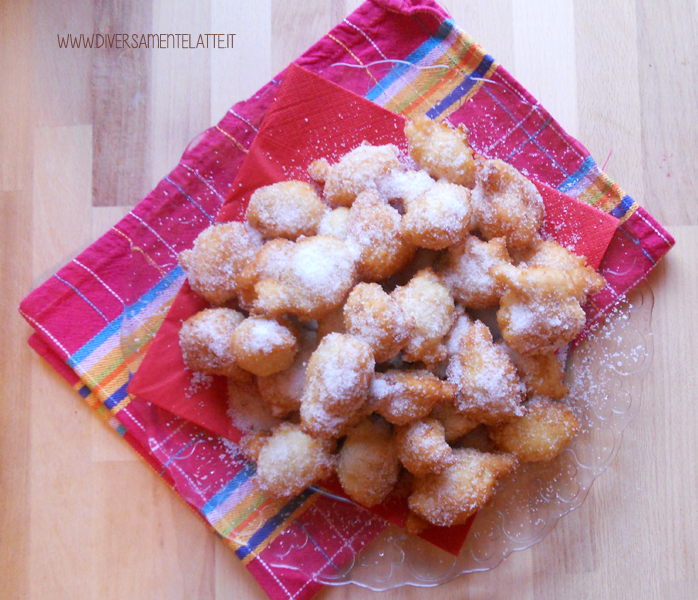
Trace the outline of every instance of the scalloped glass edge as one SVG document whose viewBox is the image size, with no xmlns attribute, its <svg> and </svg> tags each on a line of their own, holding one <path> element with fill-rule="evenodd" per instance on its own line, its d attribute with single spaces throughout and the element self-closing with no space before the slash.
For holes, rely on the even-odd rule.
<svg viewBox="0 0 698 600">
<path fill-rule="evenodd" d="M 342 568 L 330 576 L 306 572 L 303 564 L 290 564 L 288 551 L 284 553 L 283 567 L 296 570 L 322 584 L 336 586 L 352 583 L 376 591 L 383 591 L 406 585 L 418 587 L 435 587 L 465 574 L 493 569 L 512 553 L 530 548 L 545 538 L 563 516 L 582 505 L 595 479 L 607 469 L 619 451 L 623 432 L 639 409 L 643 381 L 650 368 L 653 356 L 651 322 L 654 299 L 650 285 L 645 281 L 631 291 L 568 357 L 566 381 L 571 393 L 563 402 L 572 408 L 583 427 L 574 441 L 550 463 L 529 463 L 502 482 L 492 502 L 477 514 L 462 550 L 456 557 L 418 538 L 391 524 Z"/>
<path fill-rule="evenodd" d="M 582 505 L 595 479 L 608 468 L 619 450 L 623 432 L 639 409 L 643 379 L 649 371 L 653 355 L 651 325 L 653 298 L 651 289 L 646 280 L 631 291 L 568 357 L 566 382 L 572 392 L 564 402 L 574 410 L 582 425 L 580 433 L 565 451 L 550 463 L 530 463 L 502 483 L 492 502 L 477 514 L 463 548 L 457 557 L 390 524 L 371 542 L 334 573 L 308 571 L 312 566 L 293 561 L 293 548 L 305 545 L 309 540 L 288 539 L 289 544 L 270 566 L 298 571 L 311 580 L 331 586 L 354 584 L 376 591 L 383 591 L 407 585 L 418 587 L 435 587 L 468 573 L 491 570 L 513 552 L 527 549 L 541 541 L 554 527 L 561 517 Z M 140 356 L 144 340 L 154 335 L 158 327 L 143 320 L 141 300 L 131 306 L 122 325 L 121 347 L 132 371 L 141 363 L 132 353 Z M 149 316 L 164 320 L 172 294 L 180 288 L 176 281 L 149 310 Z M 379 518 L 366 510 L 366 520 Z"/>
</svg>

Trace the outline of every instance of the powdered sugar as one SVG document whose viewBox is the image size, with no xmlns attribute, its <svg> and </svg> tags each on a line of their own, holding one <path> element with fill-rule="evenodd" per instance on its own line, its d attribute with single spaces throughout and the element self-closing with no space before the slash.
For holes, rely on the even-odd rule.
<svg viewBox="0 0 698 600">
<path fill-rule="evenodd" d="M 260 396 L 255 383 L 240 383 L 233 380 L 228 380 L 228 414 L 236 427 L 242 431 L 247 432 L 270 429 L 278 425 L 280 421 L 271 415 L 265 403 Z"/>
<path fill-rule="evenodd" d="M 289 330 L 273 319 L 253 318 L 248 321 L 251 325 L 246 331 L 246 335 L 242 337 L 239 344 L 241 348 L 250 353 L 261 353 L 268 354 L 274 351 L 275 348 L 287 344 L 289 340 Z"/>
<path fill-rule="evenodd" d="M 389 201 L 398 200 L 402 200 L 404 207 L 407 208 L 412 201 L 421 195 L 433 186 L 435 182 L 426 171 L 422 170 L 419 171 L 409 170 L 404 172 L 400 171 L 393 171 L 388 175 L 379 180 L 377 188 L 380 194 Z"/>
<path fill-rule="evenodd" d="M 333 295 L 346 285 L 346 279 L 353 269 L 353 263 L 348 252 L 342 252 L 341 248 L 327 244 L 319 245 L 299 245 L 293 255 L 290 265 L 290 269 L 298 283 L 306 293 L 319 295 L 325 293 L 328 289 Z"/>
</svg>

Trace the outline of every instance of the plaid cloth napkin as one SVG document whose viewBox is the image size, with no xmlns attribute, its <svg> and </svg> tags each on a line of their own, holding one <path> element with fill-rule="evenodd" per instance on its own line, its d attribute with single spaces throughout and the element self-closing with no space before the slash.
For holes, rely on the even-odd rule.
<svg viewBox="0 0 698 600">
<path fill-rule="evenodd" d="M 249 100 L 237 104 L 187 151 L 177 167 L 120 223 L 26 298 L 19 310 L 36 331 L 28 341 L 76 389 L 231 546 L 271 598 L 310 598 L 322 587 L 315 579 L 330 576 L 353 560 L 353 556 L 385 526 L 385 521 L 372 513 L 311 490 L 288 504 L 259 498 L 251 492 L 252 466 L 242 462 L 231 443 L 190 422 L 128 393 L 127 387 L 184 279 L 175 255 L 191 245 L 196 235 L 213 221 L 229 192 L 284 75 L 279 75 Z M 468 126 L 475 151 L 506 160 L 536 180 L 605 211 L 619 222 L 600 267 L 609 284 L 590 307 L 590 320 L 598 320 L 654 267 L 675 242 L 652 218 L 603 173 L 581 145 L 566 134 L 554 120 L 500 65 L 450 20 L 443 10 L 430 0 L 378 0 L 367 2 L 294 62 L 394 112 L 410 117 L 420 114 Z M 282 559 L 302 551 L 303 571 L 285 569 Z M 335 532 L 327 536 L 328 519 Z"/>
</svg>

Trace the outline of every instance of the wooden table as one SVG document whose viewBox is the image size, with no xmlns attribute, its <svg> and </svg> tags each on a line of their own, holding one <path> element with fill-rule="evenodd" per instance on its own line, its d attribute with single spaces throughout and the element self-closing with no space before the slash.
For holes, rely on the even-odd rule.
<svg viewBox="0 0 698 600">
<path fill-rule="evenodd" d="M 18 301 L 123 216 L 174 166 L 189 140 L 216 121 L 233 102 L 244 99 L 356 7 L 357 0 L 161 2 L 76 2 L 4 0 L 0 6 L 0 229 L 3 341 L 1 348 L 2 398 L 0 408 L 0 598 L 202 599 L 265 598 L 263 592 L 230 551 L 185 506 L 25 343 L 31 330 L 16 313 Z M 698 7 L 694 0 L 636 0 L 444 0 L 452 16 L 523 83 L 633 197 L 637 198 L 678 240 L 675 249 L 648 278 L 654 293 L 654 360 L 646 382 L 640 411 L 627 429 L 618 457 L 594 485 L 583 507 L 566 516 L 540 545 L 512 556 L 492 572 L 461 577 L 437 590 L 411 588 L 384 593 L 380 598 L 642 598 L 681 599 L 698 597 L 698 453 L 696 385 L 698 322 L 692 312 L 698 293 L 698 197 Z M 119 30 L 138 32 L 235 32 L 235 51 L 147 51 L 112 62 L 106 53 L 58 49 L 56 33 Z M 374 598 L 377 593 L 352 586 L 323 590 L 322 598 Z"/>
</svg>

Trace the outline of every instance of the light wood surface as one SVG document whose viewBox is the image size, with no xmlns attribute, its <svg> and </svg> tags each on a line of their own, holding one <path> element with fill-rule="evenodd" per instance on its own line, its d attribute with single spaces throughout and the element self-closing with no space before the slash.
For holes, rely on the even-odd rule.
<svg viewBox="0 0 698 600">
<path fill-rule="evenodd" d="M 20 299 L 117 221 L 171 169 L 192 137 L 218 120 L 231 104 L 247 97 L 359 4 L 356 0 L 234 0 L 122 2 L 3 0 L 0 4 L 0 242 L 2 278 L 0 375 L 0 599 L 261 599 L 266 596 L 236 558 L 26 344 L 30 329 L 15 311 Z M 436 590 L 410 588 L 384 593 L 379 598 L 516 599 L 651 598 L 674 600 L 698 598 L 698 405 L 696 391 L 698 321 L 693 313 L 698 295 L 698 195 L 698 4 L 693 0 L 444 0 L 454 19 L 511 71 L 592 154 L 608 173 L 670 230 L 678 245 L 649 278 L 656 299 L 653 317 L 654 361 L 645 383 L 641 409 L 627 429 L 617 459 L 595 483 L 582 507 L 565 517 L 541 544 L 513 555 L 493 571 L 460 578 Z M 106 53 L 57 49 L 57 32 L 135 31 L 235 32 L 235 51 L 147 51 L 114 59 Z M 379 594 L 351 586 L 323 590 L 321 599 L 378 598 Z"/>
</svg>

